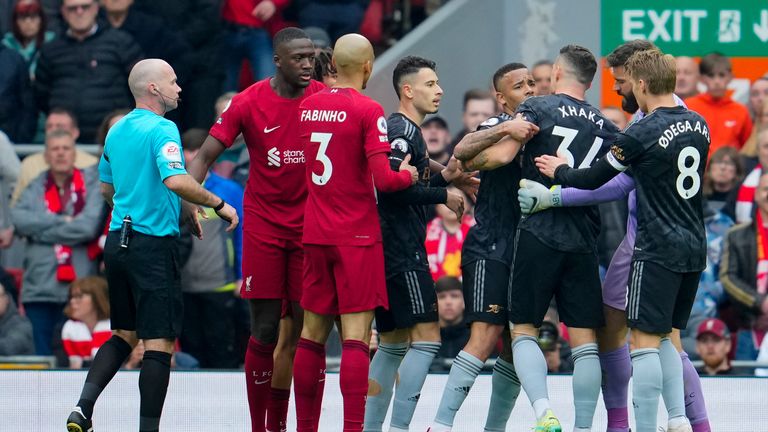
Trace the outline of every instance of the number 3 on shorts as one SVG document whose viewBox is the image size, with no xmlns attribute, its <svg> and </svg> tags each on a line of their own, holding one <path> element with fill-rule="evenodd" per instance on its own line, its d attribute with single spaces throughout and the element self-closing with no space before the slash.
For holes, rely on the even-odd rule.
<svg viewBox="0 0 768 432">
<path fill-rule="evenodd" d="M 314 184 L 322 186 L 328 183 L 333 173 L 333 165 L 326 152 L 332 136 L 332 133 L 320 133 L 316 132 L 311 134 L 310 141 L 320 143 L 316 158 L 323 166 L 323 172 L 319 175 L 312 172 L 312 180 Z"/>
</svg>

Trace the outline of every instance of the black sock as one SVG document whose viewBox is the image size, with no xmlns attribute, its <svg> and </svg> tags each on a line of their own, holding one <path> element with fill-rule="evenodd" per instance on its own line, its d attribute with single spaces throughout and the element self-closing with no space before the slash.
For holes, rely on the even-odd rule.
<svg viewBox="0 0 768 432">
<path fill-rule="evenodd" d="M 116 373 L 130 354 L 132 350 L 131 346 L 121 337 L 114 335 L 99 348 L 88 373 L 81 394 L 80 399 L 77 404 L 82 410 L 85 417 L 89 419 L 92 417 L 94 405 L 100 394 Z"/>
<path fill-rule="evenodd" d="M 146 351 L 143 357 L 143 361 L 139 379 L 139 387 L 141 399 L 140 406 L 140 426 L 139 430 L 142 432 L 149 432 L 158 431 L 160 419 L 169 381 L 171 357 L 171 354 L 159 351 Z"/>
</svg>

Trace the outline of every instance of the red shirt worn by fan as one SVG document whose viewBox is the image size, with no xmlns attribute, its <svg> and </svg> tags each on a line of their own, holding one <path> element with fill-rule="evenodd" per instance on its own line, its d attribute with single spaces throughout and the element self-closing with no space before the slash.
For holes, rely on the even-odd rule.
<svg viewBox="0 0 768 432">
<path fill-rule="evenodd" d="M 376 203 L 376 194 L 367 157 L 380 153 L 388 153 L 390 149 L 383 109 L 377 102 L 351 88 L 335 88 L 322 91 L 308 98 L 301 104 L 299 112 L 299 140 L 306 145 L 307 162 L 306 181 L 309 191 L 305 213 L 304 244 L 362 246 L 381 242 L 381 232 Z"/>
<path fill-rule="evenodd" d="M 305 148 L 298 134 L 299 119 L 296 113 L 301 102 L 311 95 L 325 88 L 323 84 L 313 80 L 306 89 L 302 97 L 291 99 L 278 96 L 270 85 L 270 77 L 254 84 L 233 98 L 230 104 L 210 130 L 210 134 L 229 148 L 239 133 L 243 134 L 250 158 L 250 169 L 243 202 L 244 212 L 243 229 L 269 235 L 273 237 L 301 240 L 307 189 L 305 177 Z"/>
</svg>

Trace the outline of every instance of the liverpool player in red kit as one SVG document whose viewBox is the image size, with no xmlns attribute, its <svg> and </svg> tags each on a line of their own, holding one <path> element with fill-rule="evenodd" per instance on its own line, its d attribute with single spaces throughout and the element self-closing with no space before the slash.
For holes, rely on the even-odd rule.
<svg viewBox="0 0 768 432">
<path fill-rule="evenodd" d="M 244 198 L 243 249 L 241 295 L 250 301 L 251 333 L 245 360 L 246 384 L 253 432 L 265 432 L 265 414 L 269 403 L 271 408 L 267 430 L 277 432 L 285 428 L 290 382 L 284 388 L 270 389 L 273 367 L 273 354 L 277 338 L 283 300 L 290 301 L 293 316 L 297 323 L 297 329 L 301 328 L 302 312 L 300 308 L 303 253 L 301 242 L 306 192 L 304 144 L 298 140 L 298 105 L 309 95 L 326 87 L 311 78 L 314 62 L 314 46 L 306 34 L 298 28 L 287 28 L 277 33 L 274 38 L 276 72 L 274 77 L 259 81 L 235 97 L 213 126 L 197 157 L 189 165 L 188 170 L 199 181 L 203 180 L 209 167 L 225 149 L 230 146 L 238 135 L 243 134 L 250 158 L 250 170 Z M 299 338 L 296 333 L 293 344 Z"/>
<path fill-rule="evenodd" d="M 334 49 L 333 62 L 338 72 L 338 79 L 335 86 L 309 97 L 300 104 L 299 139 L 306 147 L 308 196 L 305 214 L 303 240 L 305 252 L 302 304 L 305 310 L 305 319 L 295 358 L 294 373 L 298 431 L 316 431 L 316 408 L 322 395 L 318 390 L 325 365 L 325 344 L 336 315 L 341 315 L 343 345 L 340 372 L 340 383 L 344 409 L 344 431 L 362 431 L 368 382 L 370 332 L 375 307 L 388 307 L 384 273 L 384 255 L 374 187 L 384 193 L 405 189 L 417 181 L 417 169 L 407 163 L 411 159 L 406 156 L 397 173 L 390 168 L 388 157 L 390 148 L 383 109 L 378 103 L 360 93 L 371 74 L 374 55 L 370 42 L 361 35 L 349 34 L 338 39 Z"/>
</svg>

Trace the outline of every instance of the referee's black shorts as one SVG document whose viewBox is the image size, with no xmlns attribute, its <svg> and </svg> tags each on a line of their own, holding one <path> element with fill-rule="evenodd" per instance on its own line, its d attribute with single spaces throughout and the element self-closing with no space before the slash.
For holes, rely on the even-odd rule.
<svg viewBox="0 0 768 432">
<path fill-rule="evenodd" d="M 380 307 L 375 310 L 377 332 L 389 332 L 398 329 L 408 329 L 419 323 L 438 322 L 437 303 L 434 281 L 429 271 L 408 271 L 399 273 L 387 278 L 386 282 L 389 304 L 389 310 Z"/>
<path fill-rule="evenodd" d="M 673 328 L 685 330 L 697 292 L 701 271 L 681 273 L 670 270 L 656 263 L 648 261 L 633 261 L 629 279 L 628 301 L 626 310 L 628 327 L 637 329 L 650 334 L 668 334 Z"/>
<path fill-rule="evenodd" d="M 138 339 L 175 339 L 181 334 L 183 319 L 183 297 L 181 291 L 180 274 L 177 247 L 174 237 L 156 237 L 133 231 L 128 248 L 120 247 L 120 231 L 110 231 L 107 236 L 104 251 L 104 259 L 109 291 L 112 329 L 136 331 Z"/>
<path fill-rule="evenodd" d="M 463 286 L 463 291 L 465 306 L 464 318 L 466 323 L 470 325 L 474 321 L 504 326 L 508 325 L 508 300 L 510 280 L 510 266 L 503 262 L 489 259 L 480 259 L 462 266 Z"/>
<path fill-rule="evenodd" d="M 602 291 L 599 276 L 598 259 L 595 253 L 582 253 L 566 252 L 551 248 L 527 231 L 519 229 L 515 250 L 510 291 L 510 321 L 515 324 L 532 324 L 536 327 L 540 326 L 554 295 L 560 319 L 569 327 L 594 329 L 604 326 Z"/>
</svg>

